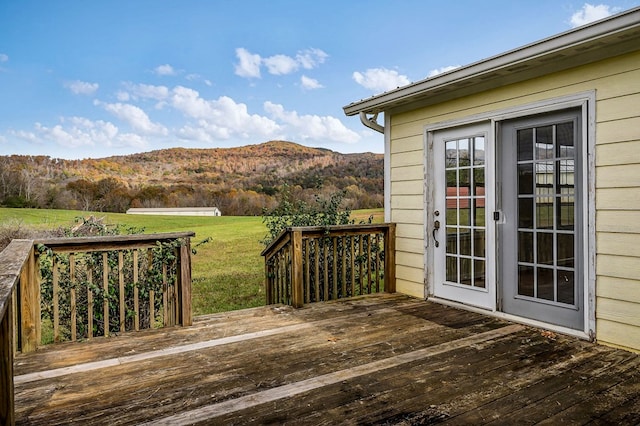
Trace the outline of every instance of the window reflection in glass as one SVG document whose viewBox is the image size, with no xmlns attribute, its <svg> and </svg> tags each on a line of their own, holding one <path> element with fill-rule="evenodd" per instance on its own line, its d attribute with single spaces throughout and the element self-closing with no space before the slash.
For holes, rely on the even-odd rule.
<svg viewBox="0 0 640 426">
<path fill-rule="evenodd" d="M 536 282 L 537 286 L 537 298 L 554 301 L 554 270 L 547 268 L 537 268 L 537 278 Z"/>
<path fill-rule="evenodd" d="M 474 140 L 474 158 L 473 165 L 485 165 L 485 137 L 475 137 Z"/>
<path fill-rule="evenodd" d="M 573 305 L 575 302 L 575 294 L 574 271 L 557 270 L 557 275 L 558 301 L 559 302 Z"/>
<path fill-rule="evenodd" d="M 533 159 L 533 128 L 517 130 L 517 157 L 518 161 L 527 161 Z"/>
<path fill-rule="evenodd" d="M 533 194 L 533 163 L 526 163 L 524 164 L 520 164 L 517 166 L 518 170 L 518 194 L 523 195 Z"/>
<path fill-rule="evenodd" d="M 535 128 L 535 138 L 536 142 L 535 147 L 536 155 L 536 159 L 549 159 L 554 157 L 553 129 L 553 126 L 546 126 L 542 127 Z"/>
</svg>

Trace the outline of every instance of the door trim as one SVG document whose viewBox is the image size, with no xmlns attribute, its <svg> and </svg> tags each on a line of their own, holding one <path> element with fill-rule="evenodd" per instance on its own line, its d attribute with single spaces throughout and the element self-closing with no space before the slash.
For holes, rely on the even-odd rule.
<svg viewBox="0 0 640 426">
<path fill-rule="evenodd" d="M 540 100 L 516 106 L 481 113 L 444 121 L 426 124 L 423 128 L 424 180 L 425 230 L 431 229 L 427 226 L 433 222 L 433 205 L 434 195 L 432 181 L 433 160 L 429 150 L 433 143 L 435 131 L 477 123 L 490 120 L 490 142 L 495 153 L 495 148 L 497 127 L 501 121 L 548 112 L 554 112 L 579 107 L 582 113 L 583 156 L 584 172 L 582 178 L 582 184 L 585 191 L 582 208 L 586 213 L 583 225 L 584 245 L 584 270 L 585 288 L 584 295 L 585 329 L 581 331 L 573 330 L 524 318 L 511 316 L 495 310 L 491 315 L 583 338 L 595 339 L 596 266 L 595 193 L 596 90 L 591 90 L 553 98 Z M 429 233 L 425 232 L 424 266 L 425 270 L 425 299 L 441 302 L 445 302 L 433 296 L 434 277 L 431 266 L 433 262 L 433 251 L 428 238 Z M 477 309 L 454 302 L 446 301 L 446 304 L 472 310 Z M 478 311 L 486 314 L 490 312 L 479 308 Z"/>
</svg>

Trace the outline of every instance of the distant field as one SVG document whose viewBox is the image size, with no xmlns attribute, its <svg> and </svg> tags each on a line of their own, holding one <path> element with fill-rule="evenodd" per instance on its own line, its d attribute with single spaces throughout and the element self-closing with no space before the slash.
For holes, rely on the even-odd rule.
<svg viewBox="0 0 640 426">
<path fill-rule="evenodd" d="M 63 210 L 9 209 L 0 208 L 0 225 L 15 223 L 42 228 L 52 228 L 71 225 L 77 217 L 93 215 L 100 218 L 104 217 L 107 224 L 116 224 L 144 228 L 145 233 L 192 231 L 196 233 L 196 237 L 192 240 L 192 246 L 209 237 L 213 240 L 198 248 L 198 253 L 192 259 L 193 303 L 194 315 L 204 314 L 259 306 L 265 304 L 264 283 L 264 259 L 260 256 L 263 246 L 259 241 L 267 234 L 261 217 L 235 216 L 208 217 L 154 216 L 131 215 L 111 213 L 95 213 Z M 352 215 L 356 221 L 365 220 L 373 214 L 375 222 L 382 222 L 383 214 L 381 209 L 356 211 Z"/>
</svg>

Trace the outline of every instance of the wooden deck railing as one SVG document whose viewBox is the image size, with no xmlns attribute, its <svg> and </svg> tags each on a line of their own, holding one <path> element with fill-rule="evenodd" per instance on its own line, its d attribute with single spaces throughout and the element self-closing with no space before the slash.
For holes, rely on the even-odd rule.
<svg viewBox="0 0 640 426">
<path fill-rule="evenodd" d="M 13 240 L 0 254 L 0 425 L 11 425 L 15 424 L 14 409 L 13 370 L 13 363 L 15 348 L 16 325 L 18 316 L 19 289 L 21 282 L 25 281 L 35 266 L 33 244 L 32 240 Z"/>
<path fill-rule="evenodd" d="M 300 307 L 305 303 L 325 301 L 384 291 L 391 293 L 395 292 L 395 224 L 369 224 L 365 225 L 342 225 L 326 227 L 293 227 L 286 230 L 261 253 L 265 258 L 265 280 L 267 304 L 280 303 Z"/>
<path fill-rule="evenodd" d="M 14 424 L 13 379 L 13 359 L 15 352 L 33 352 L 44 340 L 51 341 L 90 339 L 96 336 L 155 327 L 192 324 L 190 242 L 193 232 L 174 233 L 52 239 L 40 240 L 14 240 L 0 254 L 0 425 Z M 42 338 L 43 334 L 49 335 L 48 339 Z"/>
</svg>

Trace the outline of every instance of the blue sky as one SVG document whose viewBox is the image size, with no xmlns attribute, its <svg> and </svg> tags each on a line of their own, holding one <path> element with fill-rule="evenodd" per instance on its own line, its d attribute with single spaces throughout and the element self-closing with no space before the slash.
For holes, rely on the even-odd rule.
<svg viewBox="0 0 640 426">
<path fill-rule="evenodd" d="M 383 136 L 362 126 L 357 117 L 345 117 L 341 107 L 353 101 L 524 45 L 640 4 L 640 0 L 608 0 L 607 4 L 557 0 L 520 1 L 334 0 L 313 1 L 293 0 L 196 1 L 142 0 L 87 1 L 83 0 L 4 0 L 0 2 L 0 155 L 23 154 L 68 158 L 95 158 L 175 147 L 233 147 L 281 139 L 343 152 L 383 151 Z"/>
</svg>

